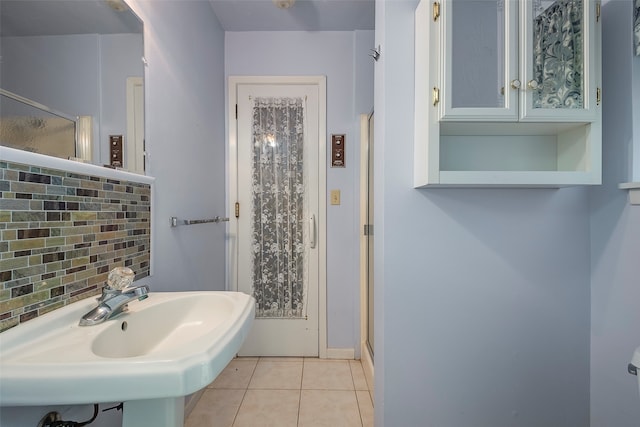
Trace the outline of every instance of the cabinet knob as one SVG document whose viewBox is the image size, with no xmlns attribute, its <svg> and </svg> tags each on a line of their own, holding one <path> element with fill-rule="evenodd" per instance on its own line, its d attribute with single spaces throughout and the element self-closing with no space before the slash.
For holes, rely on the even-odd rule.
<svg viewBox="0 0 640 427">
<path fill-rule="evenodd" d="M 521 83 L 519 79 L 513 79 L 510 84 L 512 89 L 519 89 L 521 87 Z"/>
<path fill-rule="evenodd" d="M 530 80 L 527 84 L 528 88 L 533 90 L 537 89 L 539 85 L 537 81 L 535 80 Z"/>
</svg>

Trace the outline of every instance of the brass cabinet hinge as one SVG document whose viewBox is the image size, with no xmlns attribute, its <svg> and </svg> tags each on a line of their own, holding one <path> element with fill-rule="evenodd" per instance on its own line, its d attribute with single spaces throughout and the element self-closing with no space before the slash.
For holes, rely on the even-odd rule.
<svg viewBox="0 0 640 427">
<path fill-rule="evenodd" d="M 362 233 L 366 236 L 370 236 L 373 235 L 373 225 L 371 224 L 365 224 L 364 227 L 364 233 Z"/>
<path fill-rule="evenodd" d="M 238 218 L 239 218 L 240 212 L 240 206 L 239 202 L 236 202 L 235 205 L 235 217 Z"/>
<path fill-rule="evenodd" d="M 432 91 L 432 98 L 433 106 L 435 106 L 439 103 L 440 99 L 440 90 L 436 87 L 434 87 Z"/>
<path fill-rule="evenodd" d="M 601 11 L 601 2 L 597 2 L 596 5 L 596 22 L 598 22 L 600 21 Z"/>
<path fill-rule="evenodd" d="M 600 105 L 601 103 L 601 88 L 597 88 L 596 93 L 596 101 L 597 105 Z"/>
<path fill-rule="evenodd" d="M 440 3 L 436 1 L 436 2 L 433 3 L 433 8 L 432 13 L 433 11 L 433 21 L 436 22 L 440 16 Z"/>
</svg>

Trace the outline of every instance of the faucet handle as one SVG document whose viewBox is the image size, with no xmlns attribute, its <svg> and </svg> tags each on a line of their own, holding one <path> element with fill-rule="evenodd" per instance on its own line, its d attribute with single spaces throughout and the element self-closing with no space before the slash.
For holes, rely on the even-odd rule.
<svg viewBox="0 0 640 427">
<path fill-rule="evenodd" d="M 149 286 L 144 284 L 143 284 L 135 286 L 131 286 L 122 290 L 122 292 L 133 293 L 135 296 L 140 297 L 145 297 L 139 299 L 144 299 L 147 295 L 150 290 Z"/>
</svg>

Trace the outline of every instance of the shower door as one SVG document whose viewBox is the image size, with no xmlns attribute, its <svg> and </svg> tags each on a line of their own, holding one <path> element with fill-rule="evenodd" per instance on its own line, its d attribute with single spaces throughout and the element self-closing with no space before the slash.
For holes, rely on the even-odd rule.
<svg viewBox="0 0 640 427">
<path fill-rule="evenodd" d="M 318 356 L 318 162 L 319 90 L 317 85 L 255 84 L 244 84 L 237 87 L 237 112 L 238 200 L 240 204 L 240 214 L 238 220 L 238 290 L 253 295 L 256 300 L 256 320 L 240 354 L 248 356 Z"/>
</svg>

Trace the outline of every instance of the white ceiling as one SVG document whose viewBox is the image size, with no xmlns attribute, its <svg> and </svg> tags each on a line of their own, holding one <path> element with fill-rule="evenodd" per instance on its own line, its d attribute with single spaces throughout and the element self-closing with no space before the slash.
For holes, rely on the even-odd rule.
<svg viewBox="0 0 640 427">
<path fill-rule="evenodd" d="M 331 31 L 374 30 L 374 0 L 298 0 L 290 9 L 278 9 L 271 0 L 208 0 L 225 31 Z M 0 0 L 0 35 L 5 36 L 80 34 L 100 34 L 140 32 L 141 28 L 139 23 L 131 13 L 116 12 L 103 0 Z M 184 2 L 205 0 L 174 0 Z"/>
<path fill-rule="evenodd" d="M 272 0 L 209 0 L 224 30 L 229 31 L 343 31 L 356 30 L 374 30 L 374 0 L 298 0 L 290 9 L 280 9 L 275 6 Z"/>
</svg>

